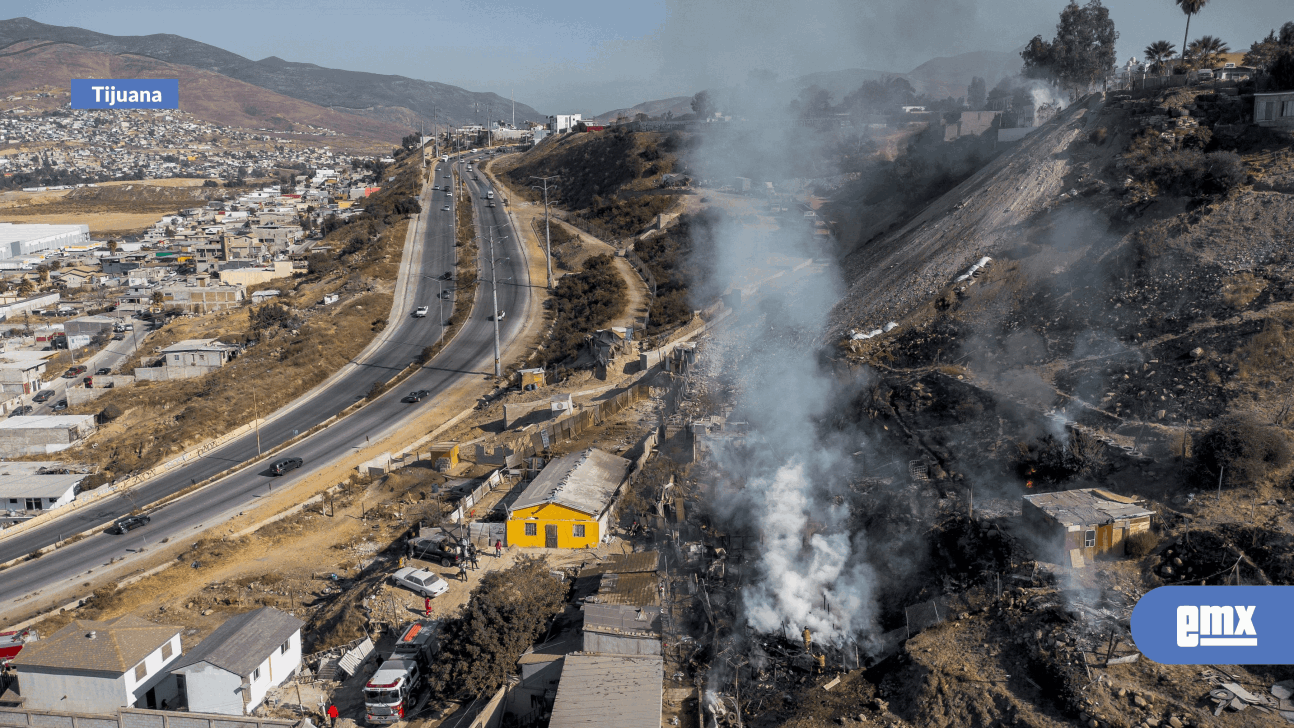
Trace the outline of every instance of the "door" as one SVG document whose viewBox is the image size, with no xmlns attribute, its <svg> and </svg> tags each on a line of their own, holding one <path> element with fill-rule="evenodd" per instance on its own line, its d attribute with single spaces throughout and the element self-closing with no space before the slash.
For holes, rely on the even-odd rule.
<svg viewBox="0 0 1294 728">
<path fill-rule="evenodd" d="M 146 693 L 145 697 L 146 707 L 148 709 L 157 709 L 156 688 L 150 688 Z"/>
<path fill-rule="evenodd" d="M 1103 554 L 1111 550 L 1113 539 L 1113 524 L 1102 524 L 1097 527 L 1097 552 Z"/>
<path fill-rule="evenodd" d="M 557 526 L 552 524 L 545 525 L 546 541 L 546 547 L 551 548 L 558 548 Z"/>
</svg>

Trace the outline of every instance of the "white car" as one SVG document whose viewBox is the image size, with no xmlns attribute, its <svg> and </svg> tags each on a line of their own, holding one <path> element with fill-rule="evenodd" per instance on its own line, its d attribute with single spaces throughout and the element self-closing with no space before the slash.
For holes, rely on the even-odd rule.
<svg viewBox="0 0 1294 728">
<path fill-rule="evenodd" d="M 500 310 L 494 315 L 496 316 L 491 317 L 491 320 L 502 321 L 506 315 L 505 311 Z"/>
<path fill-rule="evenodd" d="M 419 318 L 427 316 L 429 309 L 427 306 L 419 306 L 415 311 L 413 315 Z"/>
<path fill-rule="evenodd" d="M 449 205 L 446 205 L 442 207 L 442 211 L 451 211 L 451 209 Z"/>
<path fill-rule="evenodd" d="M 397 571 L 392 577 L 392 582 L 397 586 L 405 588 L 421 596 L 428 597 L 436 597 L 448 591 L 448 585 L 445 580 L 429 570 L 406 567 Z"/>
</svg>

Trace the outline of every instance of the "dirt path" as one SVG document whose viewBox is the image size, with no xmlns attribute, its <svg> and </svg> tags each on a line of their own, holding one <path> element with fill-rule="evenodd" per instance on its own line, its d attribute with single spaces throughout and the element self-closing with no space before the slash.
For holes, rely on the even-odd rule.
<svg viewBox="0 0 1294 728">
<path fill-rule="evenodd" d="M 578 238 L 582 245 L 592 249 L 597 254 L 607 254 L 612 256 L 619 272 L 627 287 L 628 295 L 625 308 L 611 323 L 611 327 L 626 327 L 645 328 L 650 302 L 650 294 L 643 279 L 626 259 L 619 255 L 615 247 L 557 218 L 552 218 L 552 223 L 559 225 L 568 232 Z"/>
</svg>

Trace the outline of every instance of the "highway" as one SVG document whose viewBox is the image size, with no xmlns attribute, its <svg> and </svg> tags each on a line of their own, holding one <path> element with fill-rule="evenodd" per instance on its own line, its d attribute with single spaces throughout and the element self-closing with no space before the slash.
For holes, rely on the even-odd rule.
<svg viewBox="0 0 1294 728">
<path fill-rule="evenodd" d="M 60 582 L 71 583 L 80 574 L 165 539 L 191 534 L 254 505 L 259 496 L 326 466 L 332 460 L 363 448 L 368 438 L 433 405 L 437 397 L 464 378 L 493 375 L 495 323 L 489 319 L 491 309 L 487 244 L 482 246 L 482 276 L 470 318 L 450 344 L 412 376 L 365 407 L 276 455 L 302 457 L 306 466 L 279 479 L 268 475 L 268 461 L 240 470 L 203 489 L 152 511 L 152 523 L 123 536 L 99 533 L 0 572 L 0 615 L 15 608 L 14 600 Z M 406 308 L 409 315 L 420 304 L 431 308 L 430 316 L 390 322 L 398 329 L 360 365 L 307 400 L 294 404 L 288 416 L 272 418 L 259 429 L 260 449 L 268 450 L 362 399 L 374 382 L 385 381 L 408 365 L 441 333 L 436 296 L 441 286 L 453 285 L 436 280 L 454 267 L 454 213 L 441 210 L 448 201 L 442 188 L 422 197 L 425 225 L 418 233 L 415 295 Z M 16 558 L 75 533 L 94 528 L 258 456 L 256 433 L 248 433 L 188 464 L 84 510 L 0 542 L 0 563 Z M 504 346 L 520 331 L 530 294 L 525 258 L 502 207 L 488 209 L 484 194 L 473 195 L 481 231 L 494 224 L 496 237 L 507 237 L 496 246 L 498 289 L 499 308 L 509 313 L 501 323 L 500 337 Z M 428 389 L 432 396 L 414 405 L 399 401 L 411 390 Z M 443 188 L 447 164 L 437 163 L 435 183 Z"/>
</svg>

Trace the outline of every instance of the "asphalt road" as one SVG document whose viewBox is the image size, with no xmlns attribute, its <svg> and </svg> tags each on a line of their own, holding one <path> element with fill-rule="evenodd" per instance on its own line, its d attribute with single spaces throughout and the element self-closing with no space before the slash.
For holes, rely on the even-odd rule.
<svg viewBox="0 0 1294 728">
<path fill-rule="evenodd" d="M 435 358 L 393 390 L 326 429 L 286 449 L 281 455 L 301 457 L 306 466 L 279 479 L 269 475 L 267 462 L 245 468 L 200 491 L 151 512 L 153 522 L 124 536 L 100 533 L 5 570 L 0 581 L 0 614 L 13 608 L 15 600 L 61 582 L 69 582 L 115 558 L 125 557 L 164 538 L 177 539 L 253 506 L 258 497 L 326 465 L 329 461 L 364 447 L 368 436 L 388 429 L 405 416 L 413 416 L 464 377 L 487 377 L 493 373 L 495 331 L 490 316 L 488 246 L 482 245 L 483 285 L 478 286 L 473 314 L 454 340 Z M 424 199 L 426 225 L 421 237 L 422 256 L 415 296 L 407 310 L 426 304 L 433 314 L 391 323 L 399 329 L 359 367 L 296 408 L 290 415 L 269 422 L 260 428 L 260 447 L 267 450 L 333 415 L 363 397 L 374 382 L 386 380 L 404 368 L 440 334 L 436 296 L 443 284 L 435 279 L 454 268 L 453 213 L 441 209 L 448 201 L 442 188 Z M 249 433 L 194 461 L 123 494 L 29 532 L 0 541 L 0 563 L 21 556 L 69 535 L 107 524 L 121 516 L 257 456 L 258 448 L 255 433 Z M 472 196 L 480 214 L 478 226 L 497 225 L 496 236 L 507 238 L 496 246 L 498 285 L 499 308 L 508 312 L 499 328 L 503 346 L 519 332 L 530 295 L 526 264 L 502 207 L 488 208 L 482 194 Z M 415 405 L 400 402 L 409 390 L 428 389 L 432 396 Z M 437 183 L 443 185 L 444 164 L 437 163 Z"/>
<path fill-rule="evenodd" d="M 90 358 L 80 363 L 88 367 L 85 374 L 71 379 L 62 377 L 63 371 L 48 372 L 48 375 L 54 377 L 36 392 L 23 398 L 25 403 L 33 406 L 32 415 L 59 414 L 52 409 L 56 403 L 66 397 L 67 387 L 83 386 L 83 377 L 93 375 L 100 367 L 108 367 L 118 374 L 117 367 L 131 356 L 149 331 L 150 323 L 123 317 L 122 323 L 132 324 L 132 330 L 124 332 L 122 341 L 110 340 L 105 347 Z M 34 398 L 37 393 L 46 390 L 56 392 L 45 403 L 35 403 Z"/>
</svg>

